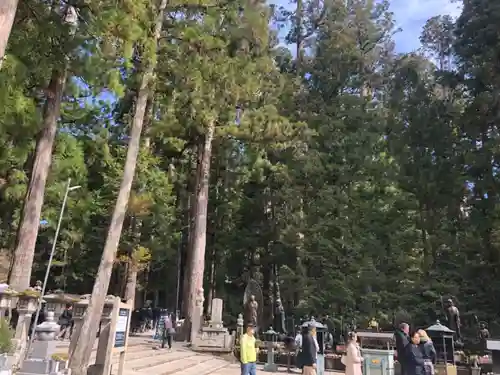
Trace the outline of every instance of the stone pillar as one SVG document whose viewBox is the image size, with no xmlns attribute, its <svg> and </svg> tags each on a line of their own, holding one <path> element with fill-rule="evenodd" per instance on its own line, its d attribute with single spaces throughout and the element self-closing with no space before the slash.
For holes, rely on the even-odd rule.
<svg viewBox="0 0 500 375">
<path fill-rule="evenodd" d="M 193 344 L 197 335 L 202 326 L 203 313 L 204 293 L 203 288 L 200 288 L 197 293 L 196 299 L 196 303 L 195 308 L 193 312 L 192 320 L 191 333 L 190 342 Z"/>
<path fill-rule="evenodd" d="M 20 362 L 20 360 L 24 358 L 25 354 L 31 321 L 33 313 L 36 311 L 39 298 L 38 296 L 29 294 L 30 295 L 20 295 L 17 302 L 18 320 L 14 338 L 14 342 L 16 347 L 14 357 L 14 362 L 17 366 Z"/>
<path fill-rule="evenodd" d="M 73 333 L 70 339 L 69 352 L 70 356 L 71 356 L 75 348 L 79 335 L 81 329 L 83 324 L 83 319 L 87 310 L 89 302 L 89 298 L 83 298 L 74 304 L 73 315 L 74 325 L 73 329 Z"/>
<path fill-rule="evenodd" d="M 110 369 L 110 363 L 107 363 L 112 359 L 108 357 L 108 347 L 112 345 L 111 336 L 111 326 L 113 309 L 115 302 L 115 297 L 109 294 L 106 298 L 101 319 L 101 328 L 99 338 L 95 364 L 89 367 L 89 373 L 96 374 L 101 374 L 106 373 L 105 369 L 109 367 Z"/>
<path fill-rule="evenodd" d="M 217 329 L 223 328 L 223 323 L 222 319 L 223 313 L 223 300 L 219 298 L 214 298 L 212 301 L 212 309 L 210 325 L 213 328 L 219 328 Z"/>
<path fill-rule="evenodd" d="M 277 372 L 278 368 L 278 367 L 275 363 L 274 359 L 275 353 L 275 349 L 276 343 L 274 342 L 267 342 L 267 361 L 265 365 L 264 366 L 264 371 L 269 372 Z"/>
</svg>

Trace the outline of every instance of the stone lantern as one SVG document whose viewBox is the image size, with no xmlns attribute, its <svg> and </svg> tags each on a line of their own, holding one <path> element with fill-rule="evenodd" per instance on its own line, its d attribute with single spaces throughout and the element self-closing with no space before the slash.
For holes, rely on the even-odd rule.
<svg viewBox="0 0 500 375">
<path fill-rule="evenodd" d="M 12 309 L 12 305 L 13 297 L 16 293 L 14 291 L 9 289 L 7 285 L 7 288 L 2 289 L 0 292 L 0 318 L 2 318 L 6 316 L 6 312 L 11 310 Z M 10 313 L 9 316 L 10 318 Z"/>
<path fill-rule="evenodd" d="M 43 297 L 46 302 L 46 307 L 47 311 L 53 311 L 56 319 L 61 315 L 65 308 L 68 303 L 73 304 L 75 301 L 81 299 L 77 296 L 66 294 L 61 290 L 57 290 L 53 293 L 49 293 Z"/>
<path fill-rule="evenodd" d="M 102 313 L 102 317 L 101 320 L 111 320 L 111 317 L 113 309 L 115 298 L 113 295 L 108 295 L 106 297 Z"/>
<path fill-rule="evenodd" d="M 267 331 L 263 333 L 266 342 L 267 354 L 267 359 L 266 363 L 264 367 L 264 371 L 271 372 L 277 372 L 278 368 L 277 364 L 276 364 L 274 359 L 275 353 L 277 346 L 277 340 L 279 335 L 278 332 L 274 331 L 271 326 Z"/>
<path fill-rule="evenodd" d="M 40 294 L 36 292 L 32 292 L 28 293 L 19 294 L 18 297 L 17 309 L 20 314 L 27 314 L 32 315 L 37 309 L 38 305 L 38 301 L 40 298 Z"/>
<path fill-rule="evenodd" d="M 38 341 L 54 341 L 56 338 L 56 336 L 60 329 L 60 326 L 55 322 L 54 315 L 54 311 L 49 311 L 46 317 L 46 321 L 38 325 L 35 330 L 36 337 Z"/>
<path fill-rule="evenodd" d="M 56 337 L 59 331 L 60 327 L 54 320 L 54 311 L 47 312 L 46 321 L 36 326 L 35 330 L 36 340 L 32 342 L 26 359 L 21 363 L 19 374 L 54 374 L 58 372 L 57 369 L 53 368 L 56 363 L 52 360 L 52 356 L 55 352 L 57 348 L 57 344 Z"/>
<path fill-rule="evenodd" d="M 74 303 L 73 314 L 73 318 L 81 320 L 84 316 L 87 310 L 89 304 L 89 300 L 87 299 L 81 299 L 81 300 Z"/>
</svg>

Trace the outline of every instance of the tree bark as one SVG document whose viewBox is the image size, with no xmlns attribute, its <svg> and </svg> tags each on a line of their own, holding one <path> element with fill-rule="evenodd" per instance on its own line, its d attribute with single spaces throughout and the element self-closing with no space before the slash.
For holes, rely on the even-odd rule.
<svg viewBox="0 0 500 375">
<path fill-rule="evenodd" d="M 138 270 L 135 266 L 130 264 L 127 268 L 127 278 L 124 296 L 125 301 L 133 306 L 134 306 L 135 296 L 137 285 L 138 274 Z"/>
<path fill-rule="evenodd" d="M 182 298 L 183 302 L 182 307 L 182 315 L 187 318 L 190 307 L 191 270 L 193 259 L 193 243 L 196 223 L 195 219 L 197 210 L 197 193 L 199 186 L 199 170 L 201 166 L 201 162 L 203 149 L 199 146 L 191 160 L 191 175 L 188 181 L 188 190 L 189 194 L 187 208 L 188 223 L 187 240 L 187 244 L 185 254 L 185 260 L 186 258 L 183 281 L 183 291 Z M 187 332 L 187 337 L 189 337 L 189 332 Z M 187 324 L 185 328 L 189 328 Z"/>
<path fill-rule="evenodd" d="M 203 282 L 205 263 L 206 237 L 208 206 L 209 182 L 212 148 L 212 143 L 214 136 L 215 126 L 214 121 L 208 124 L 204 139 L 200 164 L 198 179 L 196 199 L 196 212 L 193 237 L 193 251 L 190 272 L 189 304 L 186 318 L 187 318 L 189 326 L 192 320 L 195 309 L 197 291 L 203 287 Z"/>
<path fill-rule="evenodd" d="M 57 122 L 60 114 L 60 110 L 67 74 L 67 66 L 60 71 L 54 70 L 47 91 L 47 100 L 44 109 L 43 128 L 37 141 L 34 161 L 29 184 L 25 199 L 17 237 L 15 249 L 9 276 L 9 284 L 14 290 L 23 291 L 29 287 L 35 249 L 44 197 L 45 187 L 51 163 L 53 146 L 57 130 Z"/>
<path fill-rule="evenodd" d="M 2 68 L 2 64 L 5 58 L 7 45 L 14 21 L 18 5 L 18 0 L 1 0 L 0 3 L 0 69 Z"/>
<path fill-rule="evenodd" d="M 88 364 L 98 328 L 108 288 L 116 254 L 126 213 L 135 172 L 140 145 L 140 139 L 145 117 L 147 102 L 150 92 L 150 87 L 156 66 L 156 59 L 152 60 L 145 68 L 141 79 L 131 130 L 123 177 L 108 233 L 100 264 L 93 289 L 90 301 L 81 330 L 77 333 L 77 340 L 74 350 L 70 355 L 70 366 L 73 375 L 86 375 Z M 167 0 L 161 0 L 156 17 L 153 38 L 156 46 L 162 28 L 163 20 L 163 14 L 167 4 Z"/>
</svg>

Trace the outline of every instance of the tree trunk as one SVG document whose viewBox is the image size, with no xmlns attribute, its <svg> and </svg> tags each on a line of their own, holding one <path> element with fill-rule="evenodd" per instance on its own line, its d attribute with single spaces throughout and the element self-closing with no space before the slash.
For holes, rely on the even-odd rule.
<svg viewBox="0 0 500 375">
<path fill-rule="evenodd" d="M 182 316 L 187 317 L 190 304 L 191 271 L 193 259 L 193 242 L 195 230 L 195 223 L 197 201 L 196 196 L 199 186 L 199 170 L 201 166 L 201 162 L 203 149 L 199 146 L 191 160 L 192 163 L 190 177 L 188 181 L 188 190 L 189 194 L 187 212 L 188 219 L 187 244 L 185 254 L 185 260 L 186 258 L 183 282 L 183 293 Z"/>
<path fill-rule="evenodd" d="M 134 306 L 135 296 L 137 285 L 138 274 L 138 270 L 136 266 L 130 264 L 127 268 L 127 278 L 124 296 L 125 301 L 133 306 Z"/>
<path fill-rule="evenodd" d="M 123 177 L 108 233 L 100 264 L 93 289 L 90 301 L 81 330 L 77 333 L 77 341 L 73 353 L 70 353 L 70 366 L 73 375 L 86 375 L 88 364 L 98 328 L 110 280 L 112 270 L 127 208 L 135 172 L 140 145 L 140 139 L 146 111 L 147 102 L 150 91 L 150 85 L 154 75 L 156 59 L 152 59 L 145 68 L 141 79 L 131 130 Z M 161 0 L 156 17 L 153 38 L 156 46 L 162 28 L 163 20 L 163 14 L 167 4 L 167 0 Z"/>
<path fill-rule="evenodd" d="M 14 21 L 17 9 L 18 4 L 18 0 L 1 0 L 0 3 L 0 69 L 2 68 L 2 64 L 5 58 L 7 45 Z"/>
<path fill-rule="evenodd" d="M 187 316 L 188 322 L 192 322 L 193 314 L 195 308 L 197 291 L 203 287 L 203 283 L 205 262 L 205 256 L 208 202 L 209 184 L 212 148 L 212 144 L 215 128 L 214 121 L 208 124 L 207 131 L 205 135 L 204 140 L 198 178 L 196 201 L 196 212 L 193 239 L 193 251 L 190 272 L 190 284 L 189 302 Z"/>
<path fill-rule="evenodd" d="M 129 304 L 133 306 L 135 305 L 135 296 L 137 285 L 139 269 L 140 264 L 134 264 L 134 252 L 140 244 L 142 224 L 142 220 L 134 216 L 131 219 L 131 229 L 130 231 L 132 248 L 131 249 L 130 259 L 127 266 L 126 271 L 126 280 L 124 296 L 125 301 Z"/>
<path fill-rule="evenodd" d="M 14 290 L 23 291 L 29 287 L 34 255 L 40 221 L 40 217 L 44 199 L 45 186 L 51 163 L 53 146 L 57 130 L 57 125 L 67 73 L 67 66 L 61 71 L 53 71 L 50 83 L 47 92 L 47 99 L 44 110 L 43 129 L 37 141 L 35 156 L 28 188 L 25 199 L 14 252 L 9 278 L 9 284 Z"/>
</svg>

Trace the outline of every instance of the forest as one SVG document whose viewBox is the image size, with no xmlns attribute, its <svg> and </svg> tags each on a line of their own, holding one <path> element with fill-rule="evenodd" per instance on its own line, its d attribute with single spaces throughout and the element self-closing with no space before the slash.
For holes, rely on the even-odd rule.
<svg viewBox="0 0 500 375">
<path fill-rule="evenodd" d="M 112 294 L 142 301 L 149 299 L 188 316 L 197 290 L 203 286 L 207 303 L 215 296 L 225 299 L 225 313 L 234 317 L 242 310 L 244 288 L 250 278 L 259 281 L 264 297 L 264 316 L 271 317 L 275 299 L 282 299 L 287 315 L 328 314 L 337 319 L 355 317 L 361 326 L 374 316 L 383 324 L 399 313 L 416 322 L 431 322 L 441 315 L 441 300 L 453 298 L 460 310 L 465 327 L 474 327 L 474 316 L 489 323 L 493 333 L 500 328 L 500 180 L 497 172 L 500 165 L 500 3 L 489 0 L 463 0 L 461 15 L 456 20 L 446 15 L 429 18 L 420 36 L 421 48 L 409 54 L 396 53 L 393 37 L 398 31 L 387 0 L 296 0 L 286 9 L 260 0 L 6 0 L 0 7 L 0 182 L 0 239 L 2 278 L 19 291 L 43 279 L 68 179 L 82 187 L 69 193 L 48 288 L 79 294 L 90 293 L 95 282 Z"/>
</svg>

